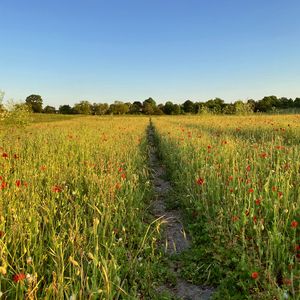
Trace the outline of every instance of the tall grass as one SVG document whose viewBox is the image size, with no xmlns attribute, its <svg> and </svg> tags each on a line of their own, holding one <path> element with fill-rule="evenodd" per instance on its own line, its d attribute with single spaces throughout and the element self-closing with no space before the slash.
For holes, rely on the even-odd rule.
<svg viewBox="0 0 300 300">
<path fill-rule="evenodd" d="M 149 224 L 145 202 L 148 198 L 151 188 L 149 183 L 147 163 L 147 147 L 145 134 L 148 118 L 104 118 L 88 117 L 78 119 L 47 123 L 37 123 L 24 128 L 5 127 L 0 134 L 0 271 L 0 290 L 3 298 L 16 299 L 134 299 L 150 293 L 151 264 L 154 259 L 155 242 L 157 234 L 154 224 Z"/>
<path fill-rule="evenodd" d="M 158 118 L 153 119 L 161 154 L 168 167 L 181 204 L 185 209 L 193 236 L 195 248 L 191 266 L 186 273 L 190 280 L 202 282 L 206 279 L 211 283 L 219 284 L 219 296 L 227 299 L 300 299 L 300 179 L 299 175 L 300 167 L 300 129 L 299 116 L 204 117 Z"/>
</svg>

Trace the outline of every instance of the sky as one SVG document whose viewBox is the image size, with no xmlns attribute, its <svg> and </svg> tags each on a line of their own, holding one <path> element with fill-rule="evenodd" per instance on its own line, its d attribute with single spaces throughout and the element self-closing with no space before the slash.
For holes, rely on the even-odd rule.
<svg viewBox="0 0 300 300">
<path fill-rule="evenodd" d="M 159 103 L 170 101 L 181 103 L 188 99 L 195 101 L 203 101 L 218 97 L 230 102 L 240 99 L 260 99 L 267 94 L 294 98 L 300 96 L 300 0 L 294 0 L 124 0 L 0 0 L 0 90 L 5 91 L 5 99 L 24 100 L 29 94 L 38 94 L 42 96 L 45 105 L 57 106 L 64 104 L 72 105 L 82 100 L 87 100 L 91 102 L 142 101 L 151 97 Z"/>
</svg>

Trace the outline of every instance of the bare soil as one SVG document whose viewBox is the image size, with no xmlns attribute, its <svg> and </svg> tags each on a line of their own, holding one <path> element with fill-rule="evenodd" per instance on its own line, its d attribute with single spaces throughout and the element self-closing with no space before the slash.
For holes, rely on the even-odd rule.
<svg viewBox="0 0 300 300">
<path fill-rule="evenodd" d="M 161 246 L 168 257 L 182 252 L 190 247 L 191 243 L 190 238 L 183 225 L 181 211 L 177 209 L 168 210 L 166 204 L 167 200 L 167 196 L 172 188 L 170 183 L 166 178 L 166 170 L 159 159 L 154 141 L 154 135 L 153 128 L 150 124 L 148 134 L 148 140 L 150 149 L 149 156 L 150 167 L 152 171 L 152 183 L 154 188 L 155 198 L 152 204 L 152 210 L 155 217 L 162 218 L 164 224 L 163 237 L 159 244 Z M 170 261 L 169 264 L 170 272 L 173 273 L 176 280 L 175 286 L 162 285 L 158 288 L 158 292 L 167 292 L 177 299 L 190 300 L 205 300 L 210 299 L 213 293 L 213 288 L 191 284 L 180 277 L 180 265 Z"/>
</svg>

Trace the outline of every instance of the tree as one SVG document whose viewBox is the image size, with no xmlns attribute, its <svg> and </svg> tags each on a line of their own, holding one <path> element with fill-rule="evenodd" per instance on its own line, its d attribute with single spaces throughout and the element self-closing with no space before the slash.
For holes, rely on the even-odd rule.
<svg viewBox="0 0 300 300">
<path fill-rule="evenodd" d="M 128 105 L 120 101 L 115 101 L 113 105 L 112 103 L 109 108 L 109 112 L 113 114 L 124 114 L 128 113 L 129 109 Z"/>
<path fill-rule="evenodd" d="M 296 98 L 294 101 L 294 107 L 300 108 L 300 98 Z"/>
<path fill-rule="evenodd" d="M 205 103 L 206 105 L 212 113 L 218 114 L 222 113 L 223 108 L 226 106 L 223 99 L 218 98 L 213 99 L 209 100 Z"/>
<path fill-rule="evenodd" d="M 267 96 L 257 102 L 257 111 L 264 112 L 270 111 L 273 107 L 277 107 L 279 106 L 279 102 L 276 96 Z"/>
<path fill-rule="evenodd" d="M 143 113 L 147 114 L 148 115 L 153 115 L 156 110 L 156 103 L 151 97 L 147 99 L 143 102 Z"/>
<path fill-rule="evenodd" d="M 43 101 L 41 96 L 39 95 L 31 94 L 33 95 L 28 96 L 25 101 L 27 105 L 29 106 L 34 113 L 41 113 L 43 109 L 42 108 Z"/>
<path fill-rule="evenodd" d="M 129 113 L 132 114 L 138 114 L 142 113 L 143 107 L 142 103 L 139 101 L 135 101 L 135 103 L 134 101 L 132 105 L 131 105 Z"/>
<path fill-rule="evenodd" d="M 162 109 L 165 114 L 170 115 L 173 113 L 174 108 L 174 104 L 170 101 L 169 101 L 167 102 L 166 102 Z"/>
<path fill-rule="evenodd" d="M 55 107 L 51 106 L 46 106 L 43 110 L 44 113 L 51 114 L 55 114 L 56 112 L 56 111 Z"/>
<path fill-rule="evenodd" d="M 74 113 L 77 114 L 83 114 L 88 115 L 92 113 L 92 106 L 90 102 L 88 101 L 82 101 L 80 102 L 75 104 L 73 108 Z"/>
<path fill-rule="evenodd" d="M 235 102 L 234 105 L 235 114 L 244 115 L 248 114 L 253 113 L 253 108 L 252 110 L 251 104 L 247 103 L 242 102 L 244 101 L 239 100 Z"/>
<path fill-rule="evenodd" d="M 194 113 L 194 103 L 190 100 L 186 100 L 183 104 L 183 109 L 185 113 Z"/>
<path fill-rule="evenodd" d="M 60 106 L 59 107 L 59 113 L 62 114 L 73 114 L 73 110 L 70 105 L 62 105 Z"/>
<path fill-rule="evenodd" d="M 0 113 L 3 113 L 5 110 L 3 103 L 4 95 L 5 95 L 4 91 L 1 91 L 0 89 Z"/>
<path fill-rule="evenodd" d="M 94 103 L 92 107 L 92 111 L 94 115 L 104 115 L 108 112 L 109 108 L 109 107 L 107 103 Z"/>
</svg>

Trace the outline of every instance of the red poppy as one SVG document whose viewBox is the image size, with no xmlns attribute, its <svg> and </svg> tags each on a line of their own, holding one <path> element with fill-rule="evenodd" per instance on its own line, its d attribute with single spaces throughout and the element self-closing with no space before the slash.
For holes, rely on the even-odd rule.
<svg viewBox="0 0 300 300">
<path fill-rule="evenodd" d="M 283 284 L 285 285 L 289 285 L 288 286 L 292 284 L 292 281 L 289 279 L 288 278 L 284 278 L 283 280 Z"/>
<path fill-rule="evenodd" d="M 261 201 L 258 197 L 255 201 L 256 206 L 257 205 L 260 205 L 261 203 Z"/>
<path fill-rule="evenodd" d="M 246 168 L 247 171 L 249 172 L 251 170 L 251 166 L 249 164 Z"/>
<path fill-rule="evenodd" d="M 26 277 L 27 276 L 23 273 L 17 273 L 19 274 L 15 274 L 13 277 L 13 281 L 17 283 L 18 282 L 24 280 Z"/>
<path fill-rule="evenodd" d="M 40 168 L 41 171 L 45 171 L 46 170 L 46 166 L 42 165 Z"/>
<path fill-rule="evenodd" d="M 8 158 L 8 154 L 7 153 L 3 153 L 2 156 L 4 158 Z"/>
<path fill-rule="evenodd" d="M 253 187 L 252 189 L 251 187 L 248 191 L 249 193 L 253 193 L 254 191 Z"/>
<path fill-rule="evenodd" d="M 7 187 L 8 184 L 4 181 L 3 180 L 0 186 L 0 190 L 2 190 Z"/>
<path fill-rule="evenodd" d="M 293 228 L 297 228 L 298 224 L 299 223 L 295 220 L 294 219 L 291 223 L 291 227 Z"/>
<path fill-rule="evenodd" d="M 235 222 L 239 220 L 239 217 L 237 216 L 232 216 L 232 221 Z"/>
<path fill-rule="evenodd" d="M 122 179 L 126 179 L 126 174 L 124 173 L 122 173 L 121 176 Z"/>
<path fill-rule="evenodd" d="M 203 185 L 204 183 L 204 179 L 199 177 L 196 182 L 198 185 Z"/>
<path fill-rule="evenodd" d="M 300 251 L 300 244 L 298 245 L 295 246 L 295 251 Z"/>
<path fill-rule="evenodd" d="M 62 191 L 62 188 L 60 186 L 56 185 L 52 187 L 52 191 L 56 193 L 58 193 Z"/>
<path fill-rule="evenodd" d="M 282 198 L 283 194 L 283 192 L 278 191 L 278 197 L 281 198 Z"/>
<path fill-rule="evenodd" d="M 260 157 L 265 158 L 267 157 L 267 153 L 264 152 L 260 154 Z"/>
<path fill-rule="evenodd" d="M 255 216 L 253 216 L 253 222 L 256 223 L 257 223 L 257 217 Z"/>
<path fill-rule="evenodd" d="M 17 187 L 20 187 L 21 185 L 21 180 L 16 180 L 15 184 L 16 184 Z"/>
<path fill-rule="evenodd" d="M 253 272 L 251 275 L 252 280 L 253 279 L 257 279 L 259 277 L 259 273 L 257 272 Z"/>
</svg>

